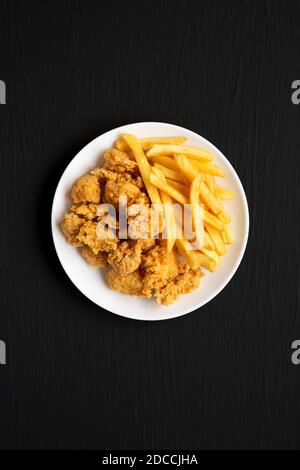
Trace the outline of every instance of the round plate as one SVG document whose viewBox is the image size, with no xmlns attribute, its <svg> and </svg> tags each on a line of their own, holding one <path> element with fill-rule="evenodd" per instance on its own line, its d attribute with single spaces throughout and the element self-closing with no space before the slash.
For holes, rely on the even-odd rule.
<svg viewBox="0 0 300 470">
<path fill-rule="evenodd" d="M 54 197 L 51 218 L 53 239 L 57 254 L 64 269 L 71 280 L 80 291 L 94 303 L 111 312 L 129 318 L 143 320 L 162 320 L 174 318 L 188 313 L 202 306 L 211 300 L 223 289 L 233 276 L 241 261 L 246 247 L 249 227 L 249 217 L 246 197 L 241 183 L 234 169 L 222 153 L 212 144 L 202 137 L 191 131 L 175 125 L 164 123 L 147 122 L 125 125 L 110 131 L 96 138 L 82 149 L 73 159 L 67 167 L 58 184 Z M 81 255 L 80 251 L 67 243 L 61 231 L 60 226 L 63 216 L 68 210 L 71 204 L 70 189 L 78 178 L 102 163 L 102 153 L 112 146 L 122 133 L 131 133 L 139 137 L 184 136 L 188 138 L 187 144 L 209 149 L 213 152 L 215 162 L 225 170 L 226 174 L 223 185 L 236 193 L 232 201 L 225 201 L 224 204 L 231 216 L 232 221 L 230 226 L 233 236 L 233 244 L 228 247 L 228 252 L 222 259 L 221 265 L 212 273 L 205 271 L 205 277 L 201 279 L 201 287 L 191 293 L 182 296 L 170 306 L 159 305 L 152 299 L 133 297 L 113 291 L 107 286 L 103 274 L 103 270 L 95 269 L 88 264 Z"/>
</svg>

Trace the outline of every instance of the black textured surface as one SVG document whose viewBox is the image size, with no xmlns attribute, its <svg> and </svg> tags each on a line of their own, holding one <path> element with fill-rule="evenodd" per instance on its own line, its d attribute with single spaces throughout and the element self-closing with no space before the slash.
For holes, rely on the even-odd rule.
<svg viewBox="0 0 300 470">
<path fill-rule="evenodd" d="M 7 105 L 0 106 L 1 268 L 0 317 L 0 338 L 6 340 L 8 365 L 0 367 L 0 448 L 74 449 L 241 449 L 300 448 L 300 367 L 291 365 L 291 341 L 300 338 L 299 296 L 299 231 L 298 214 L 299 196 L 300 108 L 291 104 L 291 82 L 299 78 L 300 2 L 232 1 L 73 2 L 26 2 L 22 4 L 0 1 L 0 78 L 7 84 Z M 84 145 L 101 133 L 122 124 L 147 120 L 170 122 L 192 129 L 210 140 L 222 150 L 237 170 L 247 193 L 251 219 L 249 242 L 245 257 L 233 280 L 218 297 L 198 311 L 179 319 L 151 324 L 127 320 L 102 311 L 80 294 L 64 274 L 53 248 L 50 231 L 50 208 L 55 187 L 65 166 Z"/>
</svg>

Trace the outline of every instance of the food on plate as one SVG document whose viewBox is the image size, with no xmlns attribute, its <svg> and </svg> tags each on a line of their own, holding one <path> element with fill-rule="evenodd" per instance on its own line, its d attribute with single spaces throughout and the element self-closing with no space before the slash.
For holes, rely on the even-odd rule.
<svg viewBox="0 0 300 470">
<path fill-rule="evenodd" d="M 221 263 L 221 257 L 226 254 L 228 247 L 233 241 L 229 227 L 230 215 L 224 208 L 223 201 L 234 198 L 234 193 L 217 182 L 215 178 L 225 178 L 225 172 L 213 162 L 213 153 L 209 150 L 187 145 L 187 137 L 155 137 L 139 138 L 130 134 L 122 134 L 114 147 L 103 153 L 104 164 L 83 175 L 75 182 L 70 194 L 72 201 L 69 211 L 64 216 L 61 227 L 67 242 L 79 249 L 84 259 L 94 268 L 106 268 L 105 275 L 107 284 L 111 289 L 125 294 L 155 299 L 160 304 L 169 305 L 183 295 L 197 289 L 204 274 L 203 269 L 213 273 Z"/>
</svg>

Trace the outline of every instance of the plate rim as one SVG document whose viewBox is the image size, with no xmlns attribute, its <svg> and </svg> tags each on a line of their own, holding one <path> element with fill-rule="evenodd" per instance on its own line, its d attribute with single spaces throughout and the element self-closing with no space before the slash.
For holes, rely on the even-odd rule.
<svg viewBox="0 0 300 470">
<path fill-rule="evenodd" d="M 217 296 L 230 282 L 239 267 L 244 256 L 248 241 L 250 220 L 248 202 L 244 188 L 238 175 L 231 163 L 221 151 L 211 142 L 199 134 L 189 129 L 183 127 L 176 124 L 163 122 L 151 121 L 142 121 L 122 125 L 105 132 L 94 138 L 78 151 L 70 161 L 62 173 L 58 181 L 53 197 L 51 209 L 51 227 L 52 239 L 56 254 L 65 273 L 77 289 L 90 301 L 102 309 L 110 313 L 129 319 L 143 321 L 160 321 L 169 320 L 183 316 L 193 312 L 204 306 Z M 242 243 L 239 255 L 236 259 L 229 275 L 211 295 L 197 304 L 192 308 L 183 309 L 181 312 L 167 315 L 163 318 L 153 317 L 155 318 L 144 318 L 136 317 L 132 314 L 122 313 L 110 310 L 100 305 L 94 300 L 89 297 L 78 285 L 67 271 L 65 264 L 60 255 L 56 243 L 54 232 L 55 223 L 54 218 L 55 204 L 59 188 L 65 174 L 76 157 L 88 146 L 93 144 L 96 140 L 109 134 L 117 132 L 125 127 L 134 126 L 137 125 L 148 125 L 169 126 L 189 133 L 201 139 L 214 148 L 225 159 L 231 170 L 235 178 L 240 190 L 241 197 L 243 208 L 245 215 L 245 230 L 242 236 Z"/>
</svg>

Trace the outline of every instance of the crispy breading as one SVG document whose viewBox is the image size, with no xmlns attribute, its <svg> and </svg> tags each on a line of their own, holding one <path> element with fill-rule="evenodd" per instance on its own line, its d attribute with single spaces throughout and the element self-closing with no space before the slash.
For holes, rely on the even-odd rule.
<svg viewBox="0 0 300 470">
<path fill-rule="evenodd" d="M 178 274 L 178 265 L 176 257 L 173 251 L 168 252 L 164 246 L 157 245 L 144 255 L 142 257 L 142 262 L 141 266 L 145 273 L 143 284 L 143 292 L 147 297 L 151 297 L 153 288 L 155 290 L 160 289 L 166 286 L 168 282 L 175 278 Z"/>
<path fill-rule="evenodd" d="M 126 173 L 121 175 L 114 171 L 109 170 L 103 167 L 98 167 L 91 171 L 91 174 L 97 177 L 97 179 L 101 182 L 106 180 L 119 181 L 125 181 L 129 179 L 131 179 L 131 175 L 127 174 Z"/>
<path fill-rule="evenodd" d="M 142 296 L 142 288 L 143 286 L 141 273 L 137 270 L 125 276 L 119 273 L 112 268 L 106 273 L 106 279 L 109 287 L 114 290 L 129 295 L 135 295 Z"/>
<path fill-rule="evenodd" d="M 99 268 L 103 268 L 107 266 L 108 265 L 107 260 L 107 253 L 105 252 L 100 252 L 96 255 L 86 244 L 82 249 L 81 252 L 83 256 L 87 261 L 90 264 L 94 267 Z"/>
<path fill-rule="evenodd" d="M 87 245 L 91 249 L 93 253 L 97 255 L 100 251 L 104 251 L 108 252 L 112 251 L 116 249 L 118 244 L 118 240 L 115 234 L 111 229 L 107 229 L 96 222 L 90 221 L 86 221 L 81 227 L 78 235 L 77 236 L 77 240 L 82 243 Z"/>
<path fill-rule="evenodd" d="M 93 203 L 88 203 L 90 204 L 75 204 L 71 207 L 70 211 L 80 216 L 81 216 L 88 220 L 92 220 L 97 218 L 97 211 L 98 205 Z"/>
<path fill-rule="evenodd" d="M 77 239 L 77 236 L 80 230 L 80 229 L 84 222 L 84 220 L 73 213 L 67 213 L 69 214 L 65 214 L 63 221 L 61 225 L 62 230 L 67 241 L 72 245 L 76 247 L 82 246 L 82 242 L 81 241 Z"/>
<path fill-rule="evenodd" d="M 107 151 L 104 155 L 105 165 L 104 163 L 104 168 L 114 171 L 120 174 L 128 173 L 131 174 L 138 174 L 138 166 L 135 160 L 133 160 L 129 157 L 127 153 L 126 153 L 114 148 Z"/>
<path fill-rule="evenodd" d="M 145 238 L 147 239 L 142 239 L 138 240 L 140 244 L 141 248 L 141 252 L 144 253 L 145 253 L 155 246 L 156 242 L 155 239 L 149 238 Z"/>
<path fill-rule="evenodd" d="M 200 278 L 204 275 L 201 271 L 197 269 L 193 269 L 185 263 L 180 263 L 178 266 L 178 274 L 172 281 L 167 283 L 166 286 L 155 290 L 154 295 L 158 303 L 161 304 L 168 305 L 172 303 L 177 300 L 180 295 L 189 293 L 200 286 Z"/>
<path fill-rule="evenodd" d="M 93 175 L 89 174 L 90 175 L 85 175 L 78 179 L 76 183 L 73 187 L 71 191 L 71 196 L 75 204 L 76 203 L 88 203 L 86 202 L 99 203 L 100 201 L 100 186 L 97 177 Z"/>
<path fill-rule="evenodd" d="M 123 275 L 129 274 L 136 270 L 139 266 L 141 262 L 141 245 L 136 242 L 132 242 L 124 241 L 118 245 L 117 249 L 109 254 L 107 260 L 110 265 L 119 273 Z"/>
<path fill-rule="evenodd" d="M 146 189 L 142 178 L 140 177 L 142 176 L 137 176 L 136 178 L 132 178 L 131 182 L 144 192 L 146 192 Z M 148 197 L 148 199 L 150 203 L 150 199 Z"/>
<path fill-rule="evenodd" d="M 106 180 L 111 180 L 115 182 L 125 182 L 129 180 L 133 184 L 145 192 L 146 191 L 145 186 L 143 180 L 140 175 L 134 175 L 134 177 L 130 174 L 125 172 L 121 174 L 103 167 L 98 167 L 91 171 L 92 175 L 96 176 L 99 181 L 102 182 Z"/>
<path fill-rule="evenodd" d="M 147 201 L 147 197 L 130 179 L 125 181 L 114 181 L 110 179 L 106 182 L 103 202 L 113 204 L 116 208 L 119 206 L 120 198 L 123 197 L 127 197 L 127 206 L 137 202 L 142 203 Z"/>
<path fill-rule="evenodd" d="M 163 221 L 162 214 L 156 210 L 153 209 L 147 205 L 142 203 L 134 203 L 127 209 L 128 223 L 128 234 L 129 238 L 134 239 L 145 239 L 149 238 L 153 239 L 157 238 L 158 234 L 162 232 L 163 226 Z"/>
</svg>

